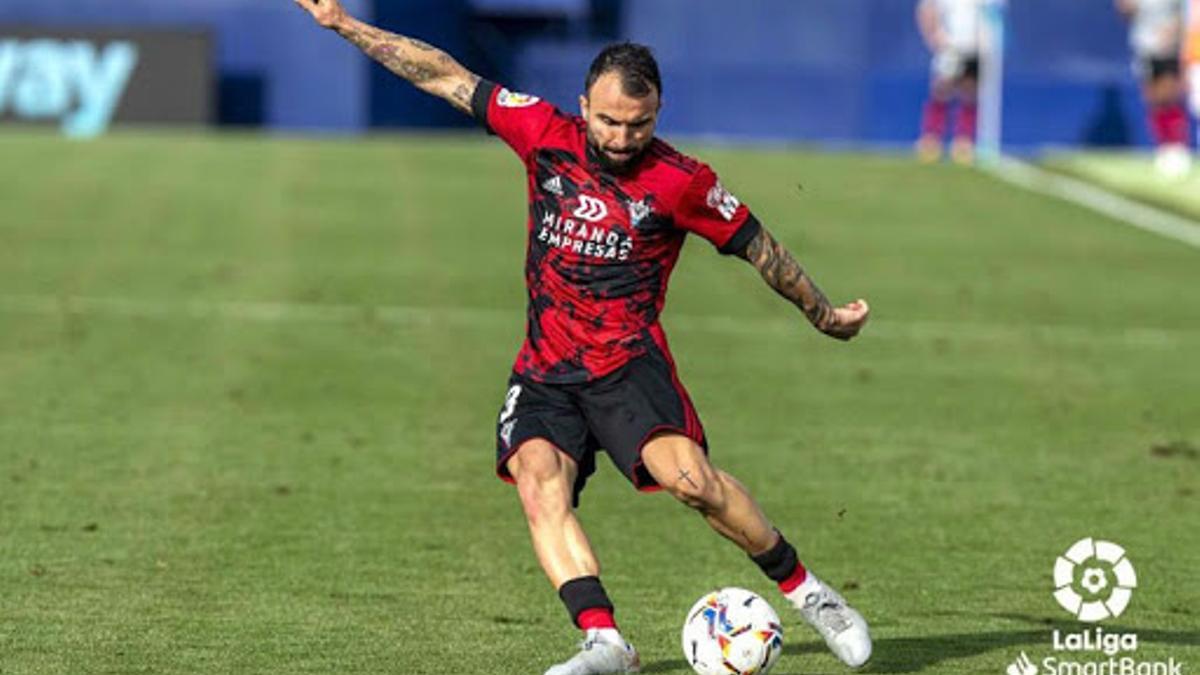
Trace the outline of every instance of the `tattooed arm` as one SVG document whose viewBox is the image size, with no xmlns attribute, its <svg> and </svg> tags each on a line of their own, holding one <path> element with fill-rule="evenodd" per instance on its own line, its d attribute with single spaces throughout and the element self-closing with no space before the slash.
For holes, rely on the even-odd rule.
<svg viewBox="0 0 1200 675">
<path fill-rule="evenodd" d="M 338 0 L 293 0 L 310 13 L 320 26 L 334 30 L 397 75 L 405 79 L 423 91 L 443 99 L 459 110 L 468 114 L 472 113 L 471 103 L 480 79 L 444 52 L 422 41 L 388 32 L 356 20 L 347 13 Z"/>
<path fill-rule="evenodd" d="M 859 300 L 844 307 L 835 308 L 786 248 L 776 240 L 764 227 L 738 255 L 752 264 L 760 273 L 765 281 L 782 296 L 798 307 L 818 330 L 832 337 L 842 340 L 849 340 L 858 334 L 868 318 L 869 308 L 865 300 Z"/>
</svg>

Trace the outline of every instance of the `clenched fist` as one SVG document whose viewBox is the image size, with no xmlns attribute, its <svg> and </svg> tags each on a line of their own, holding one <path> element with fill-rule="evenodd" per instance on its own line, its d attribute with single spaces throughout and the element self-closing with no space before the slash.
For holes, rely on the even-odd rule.
<svg viewBox="0 0 1200 675">
<path fill-rule="evenodd" d="M 347 15 L 339 0 L 294 0 L 295 3 L 309 12 L 317 23 L 323 27 L 333 29 L 338 27 Z"/>
</svg>

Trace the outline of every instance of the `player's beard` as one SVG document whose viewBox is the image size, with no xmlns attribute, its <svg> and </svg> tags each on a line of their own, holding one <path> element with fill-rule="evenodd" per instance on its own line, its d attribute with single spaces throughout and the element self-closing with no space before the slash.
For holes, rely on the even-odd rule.
<svg viewBox="0 0 1200 675">
<path fill-rule="evenodd" d="M 587 135 L 587 139 L 589 154 L 592 160 L 599 164 L 601 168 L 610 173 L 619 175 L 628 173 L 639 164 L 650 147 L 649 143 L 642 147 L 636 149 L 628 158 L 620 160 L 614 159 L 604 152 L 589 131 Z"/>
</svg>

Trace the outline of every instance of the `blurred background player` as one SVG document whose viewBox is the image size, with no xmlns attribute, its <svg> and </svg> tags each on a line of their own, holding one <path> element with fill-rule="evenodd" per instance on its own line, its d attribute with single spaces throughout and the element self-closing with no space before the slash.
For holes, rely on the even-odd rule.
<svg viewBox="0 0 1200 675">
<path fill-rule="evenodd" d="M 929 96 L 924 106 L 917 152 L 921 160 L 930 162 L 940 160 L 952 105 L 957 102 L 950 156 L 957 162 L 966 163 L 973 161 L 978 110 L 977 101 L 979 70 L 980 24 L 980 0 L 920 0 L 916 11 L 917 25 L 927 46 L 932 53 Z"/>
<path fill-rule="evenodd" d="M 1184 72 L 1189 84 L 1189 100 L 1192 113 L 1196 118 L 1200 120 L 1200 0 L 1188 0 L 1186 28 L 1184 38 L 1183 60 L 1185 68 Z"/>
<path fill-rule="evenodd" d="M 1162 175 L 1176 179 L 1190 172 L 1189 121 L 1183 102 L 1184 93 L 1180 62 L 1183 3 L 1179 0 L 1116 0 L 1117 9 L 1130 21 L 1130 35 L 1129 42 L 1134 54 L 1134 68 L 1143 85 L 1143 95 L 1147 108 L 1148 120 L 1156 148 L 1155 167 Z"/>
</svg>

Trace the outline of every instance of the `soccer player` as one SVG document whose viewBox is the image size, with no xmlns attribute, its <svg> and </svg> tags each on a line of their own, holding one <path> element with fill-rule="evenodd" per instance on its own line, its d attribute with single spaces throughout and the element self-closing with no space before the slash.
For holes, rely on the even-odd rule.
<svg viewBox="0 0 1200 675">
<path fill-rule="evenodd" d="M 1157 148 L 1155 162 L 1157 170 L 1166 177 L 1179 178 L 1190 171 L 1189 120 L 1184 105 L 1184 91 L 1181 76 L 1180 52 L 1182 44 L 1182 0 L 1116 0 L 1117 9 L 1130 20 L 1130 45 L 1134 53 L 1134 69 L 1143 84 L 1143 96 L 1147 106 L 1150 127 Z"/>
<path fill-rule="evenodd" d="M 603 49 L 588 72 L 580 116 L 568 115 L 548 103 L 480 79 L 442 51 L 419 40 L 383 31 L 349 17 L 337 0 L 294 0 L 316 18 L 405 80 L 474 117 L 515 151 L 527 170 L 530 208 L 525 272 L 528 290 L 527 338 L 516 359 L 496 428 L 498 477 L 516 485 L 538 561 L 585 638 L 577 655 L 547 671 L 547 675 L 587 675 L 638 671 L 639 656 L 618 630 L 613 606 L 599 578 L 599 563 L 574 511 L 601 448 L 639 491 L 664 490 L 701 514 L 715 531 L 741 548 L 781 590 L 844 663 L 857 668 L 870 658 L 871 643 L 866 622 L 841 596 L 802 565 L 793 546 L 776 530 L 741 483 L 709 463 L 704 428 L 678 376 L 658 317 L 664 305 L 667 282 L 688 232 L 707 238 L 720 252 L 746 259 L 774 289 L 801 310 L 817 329 L 841 341 L 854 337 L 868 320 L 869 308 L 863 300 L 834 308 L 794 258 L 717 178 L 712 169 L 654 137 L 663 87 L 657 65 L 648 48 L 627 43 Z"/>
<path fill-rule="evenodd" d="M 980 0 L 919 0 L 916 9 L 917 26 L 932 55 L 930 74 L 930 92 L 923 109 L 920 138 L 917 143 L 917 154 L 922 161 L 933 162 L 941 159 L 952 104 L 957 103 L 951 150 L 951 158 L 960 163 L 968 164 L 973 162 L 978 113 L 978 93 L 980 37 Z"/>
</svg>

